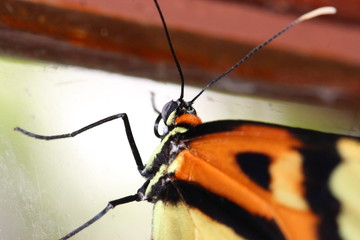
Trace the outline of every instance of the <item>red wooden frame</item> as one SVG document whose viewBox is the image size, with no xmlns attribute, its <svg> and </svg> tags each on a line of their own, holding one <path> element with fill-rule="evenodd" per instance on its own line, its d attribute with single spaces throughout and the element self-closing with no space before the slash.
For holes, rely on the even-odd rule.
<svg viewBox="0 0 360 240">
<path fill-rule="evenodd" d="M 153 3 L 148 0 L 119 1 L 110 0 L 2 0 L 0 4 L 0 50 L 3 54 L 12 55 L 121 72 L 126 74 L 149 77 L 165 81 L 178 82 L 178 75 L 170 55 L 160 22 Z M 332 106 L 357 108 L 360 98 L 360 30 L 358 26 L 360 18 L 356 9 L 360 9 L 360 3 L 352 0 L 333 1 L 340 11 L 337 16 L 325 16 L 303 23 L 271 44 L 229 76 L 213 88 L 238 93 Z M 176 50 L 185 73 L 187 83 L 199 86 L 203 85 L 225 70 L 243 56 L 252 48 L 292 21 L 302 12 L 322 5 L 321 1 L 285 1 L 278 0 L 266 1 L 267 8 L 263 7 L 265 1 L 248 1 L 252 4 L 236 1 L 195 0 L 166 1 L 159 0 L 171 33 Z M 352 7 L 343 7 L 347 4 Z"/>
</svg>

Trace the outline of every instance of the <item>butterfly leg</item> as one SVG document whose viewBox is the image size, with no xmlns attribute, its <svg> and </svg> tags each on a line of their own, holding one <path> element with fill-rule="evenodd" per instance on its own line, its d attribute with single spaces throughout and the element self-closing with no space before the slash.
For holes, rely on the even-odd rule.
<svg viewBox="0 0 360 240">
<path fill-rule="evenodd" d="M 161 112 L 161 111 L 157 109 L 155 102 L 155 93 L 153 92 L 151 92 L 151 102 L 153 110 L 158 114 L 162 113 Z"/>
<path fill-rule="evenodd" d="M 88 125 L 78 130 L 74 131 L 70 133 L 57 135 L 51 135 L 49 136 L 36 134 L 28 131 L 19 127 L 14 128 L 15 131 L 18 131 L 28 136 L 38 139 L 47 140 L 51 140 L 67 138 L 74 137 L 79 134 L 88 130 L 95 127 L 110 121 L 121 118 L 124 121 L 125 129 L 128 141 L 131 149 L 138 169 L 140 173 L 144 168 L 144 166 L 140 155 L 133 136 L 128 118 L 126 113 L 122 113 L 114 115 L 113 115 Z"/>
<path fill-rule="evenodd" d="M 79 227 L 75 229 L 71 232 L 69 233 L 65 236 L 60 239 L 61 240 L 65 240 L 70 238 L 87 227 L 95 222 L 105 215 L 108 211 L 114 208 L 119 205 L 135 201 L 139 201 L 141 200 L 138 193 L 133 195 L 127 196 L 122 198 L 111 201 L 108 204 L 104 209 L 92 218 L 83 224 Z"/>
</svg>

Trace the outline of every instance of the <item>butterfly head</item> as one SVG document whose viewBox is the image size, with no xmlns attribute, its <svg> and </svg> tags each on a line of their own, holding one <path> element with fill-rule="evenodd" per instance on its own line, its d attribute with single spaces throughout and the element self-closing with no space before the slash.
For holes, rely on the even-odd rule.
<svg viewBox="0 0 360 240">
<path fill-rule="evenodd" d="M 191 103 L 181 100 L 173 101 L 172 99 L 171 101 L 165 104 L 163 108 L 161 113 L 161 117 L 164 121 L 165 125 L 169 127 L 176 124 L 176 119 L 182 115 L 185 114 L 192 114 L 196 115 L 196 112 Z"/>
<path fill-rule="evenodd" d="M 182 99 L 175 100 L 177 101 L 172 100 L 165 104 L 161 112 L 157 118 L 155 122 L 154 129 L 155 135 L 160 138 L 164 136 L 176 126 L 180 124 L 184 124 L 188 125 L 195 126 L 201 123 L 201 121 L 198 117 L 196 111 L 192 106 L 192 101 L 187 102 Z M 161 119 L 164 123 L 164 129 L 162 134 L 159 133 L 158 128 Z"/>
</svg>

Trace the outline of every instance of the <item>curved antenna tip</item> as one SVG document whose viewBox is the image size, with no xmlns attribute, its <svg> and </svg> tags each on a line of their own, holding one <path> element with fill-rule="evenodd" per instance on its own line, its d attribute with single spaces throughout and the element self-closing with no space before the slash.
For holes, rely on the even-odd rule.
<svg viewBox="0 0 360 240">
<path fill-rule="evenodd" d="M 307 13 L 303 15 L 298 18 L 299 21 L 304 21 L 313 18 L 323 15 L 331 14 L 335 14 L 337 10 L 336 9 L 335 7 L 327 6 L 329 7 L 324 7 L 318 8 Z"/>
<path fill-rule="evenodd" d="M 207 85 L 188 103 L 193 104 L 196 99 L 207 89 L 212 85 L 218 81 L 231 72 L 262 48 L 278 37 L 282 34 L 289 30 L 291 28 L 303 21 L 308 20 L 314 18 L 318 16 L 329 14 L 335 14 L 337 10 L 335 9 L 337 8 L 329 6 L 327 7 L 322 7 L 309 12 L 304 14 L 288 25 L 275 34 L 264 42 L 259 45 L 249 52 L 246 56 L 241 59 L 230 68 L 223 73 L 219 76 L 207 84 Z"/>
</svg>

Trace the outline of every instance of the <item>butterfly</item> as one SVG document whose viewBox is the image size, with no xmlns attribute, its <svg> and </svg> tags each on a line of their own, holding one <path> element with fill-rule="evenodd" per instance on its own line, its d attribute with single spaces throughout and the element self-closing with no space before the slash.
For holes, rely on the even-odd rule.
<svg viewBox="0 0 360 240">
<path fill-rule="evenodd" d="M 136 201 L 147 201 L 154 204 L 152 239 L 156 240 L 187 239 L 337 239 L 354 237 L 354 220 L 349 222 L 349 218 L 356 216 L 353 200 L 353 187 L 347 190 L 343 188 L 347 181 L 352 184 L 352 176 L 356 179 L 360 157 L 360 143 L 359 138 L 249 121 L 235 120 L 226 120 L 203 123 L 197 115 L 193 105 L 203 92 L 274 39 L 298 23 L 319 15 L 334 13 L 334 8 L 322 8 L 306 14 L 257 47 L 232 67 L 206 86 L 190 101 L 184 101 L 184 81 L 180 66 L 172 46 L 164 18 L 156 0 L 155 4 L 159 12 L 173 56 L 181 77 L 181 89 L 180 97 L 165 104 L 155 121 L 154 134 L 162 140 L 148 162 L 144 165 L 135 142 L 127 115 L 123 113 L 114 115 L 91 124 L 71 133 L 51 136 L 38 135 L 18 127 L 14 129 L 33 138 L 48 140 L 72 137 L 97 126 L 119 118 L 123 120 L 127 137 L 139 172 L 146 180 L 136 193 L 110 202 L 101 212 L 87 222 L 61 239 L 70 238 L 102 217 L 110 210 L 119 205 Z M 159 130 L 163 122 L 163 131 Z"/>
</svg>

